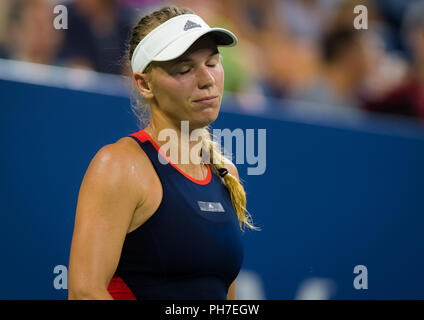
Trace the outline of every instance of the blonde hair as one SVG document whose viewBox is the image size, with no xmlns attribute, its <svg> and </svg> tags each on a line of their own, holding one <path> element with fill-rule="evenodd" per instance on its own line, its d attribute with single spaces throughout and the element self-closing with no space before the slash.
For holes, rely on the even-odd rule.
<svg viewBox="0 0 424 320">
<path fill-rule="evenodd" d="M 127 52 L 127 61 L 130 61 L 133 53 L 138 43 L 152 30 L 166 21 L 176 16 L 184 14 L 193 14 L 194 12 L 189 9 L 181 8 L 174 6 L 167 6 L 141 18 L 132 30 Z M 225 185 L 229 191 L 230 197 L 238 219 L 241 231 L 244 231 L 245 226 L 254 230 L 259 230 L 261 229 L 253 225 L 251 216 L 246 209 L 246 193 L 241 183 L 229 171 L 223 178 Z M 202 140 L 203 142 L 203 149 L 207 151 L 211 168 L 218 176 L 220 169 L 225 168 L 225 164 L 230 161 L 222 154 L 220 146 L 212 139 L 209 126 L 203 128 Z M 141 96 L 135 87 L 135 91 L 132 99 L 132 107 L 135 114 L 140 122 L 140 126 L 146 126 L 146 119 L 150 119 L 150 109 Z M 148 73 L 151 69 L 148 67 L 145 72 Z"/>
</svg>

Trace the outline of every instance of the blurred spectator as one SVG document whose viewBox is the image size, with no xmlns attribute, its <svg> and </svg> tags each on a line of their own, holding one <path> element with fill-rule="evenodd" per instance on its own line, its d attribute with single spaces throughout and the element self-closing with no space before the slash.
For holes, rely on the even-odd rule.
<svg viewBox="0 0 424 320">
<path fill-rule="evenodd" d="M 163 5 L 163 0 L 119 0 L 123 7 L 131 8 L 134 9 L 147 8 L 161 5 L 162 3 Z"/>
<path fill-rule="evenodd" d="M 397 38 L 397 34 L 394 26 L 389 25 L 385 19 L 384 12 L 384 8 L 380 3 L 386 3 L 389 1 L 361 0 L 345 0 L 340 3 L 332 20 L 329 20 L 328 27 L 334 29 L 353 28 L 353 21 L 356 16 L 357 15 L 353 13 L 356 6 L 361 5 L 367 7 L 367 15 L 368 29 L 374 33 L 383 43 L 384 51 L 397 49 L 399 40 Z"/>
<path fill-rule="evenodd" d="M 65 33 L 65 40 L 61 55 L 67 66 L 92 69 L 99 72 L 112 73 L 117 74 L 125 72 L 122 68 L 122 60 L 124 56 L 126 45 L 132 24 L 130 11 L 124 10 L 117 0 L 74 0 L 68 7 L 68 12 L 69 16 L 68 20 L 69 28 Z"/>
<path fill-rule="evenodd" d="M 30 1 L 22 0 L 8 1 L 3 2 L 3 10 L 7 11 L 7 26 L 5 26 L 4 42 L 3 57 L 10 59 L 21 60 L 43 64 L 58 64 L 57 55 L 63 36 L 61 30 L 56 30 L 53 25 L 54 15 L 52 2 L 45 0 L 34 0 Z"/>
<path fill-rule="evenodd" d="M 330 108 L 331 112 L 362 107 L 367 110 L 407 115 L 424 118 L 424 0 L 216 0 L 212 1 L 182 0 L 166 1 L 160 0 L 36 0 L 1 0 L 0 5 L 0 57 L 46 64 L 52 64 L 91 69 L 95 71 L 118 74 L 130 74 L 129 64 L 125 53 L 131 28 L 141 16 L 169 3 L 190 8 L 201 16 L 212 26 L 222 26 L 234 31 L 239 40 L 238 46 L 231 48 L 220 48 L 226 73 L 225 92 L 231 92 L 243 108 L 260 112 L 265 105 L 267 96 L 284 99 L 292 97 Z M 54 19 L 53 4 L 64 4 L 68 9 L 68 30 L 55 30 L 52 23 Z M 365 5 L 368 9 L 368 31 L 353 29 L 354 11 L 356 5 Z M 410 74 L 405 73 L 409 68 L 408 62 L 412 64 Z M 405 58 L 407 53 L 411 58 L 409 62 Z"/>
<path fill-rule="evenodd" d="M 327 29 L 334 29 L 353 28 L 353 22 L 356 15 L 354 12 L 355 7 L 359 5 L 363 5 L 367 8 L 368 28 L 376 28 L 380 23 L 384 23 L 383 18 L 380 13 L 379 7 L 374 0 L 339 0 L 331 20 L 328 20 L 327 25 Z"/>
<path fill-rule="evenodd" d="M 8 18 L 9 11 L 10 5 L 10 0 L 6 0 L 8 1 L 0 1 L 0 58 L 7 58 L 7 53 L 6 51 L 7 43 L 8 23 L 10 22 Z"/>
<path fill-rule="evenodd" d="M 299 100 L 316 103 L 322 106 L 322 108 L 331 108 L 331 110 L 336 111 L 341 108 L 355 108 L 359 107 L 359 102 L 357 95 L 361 84 L 369 70 L 369 58 L 367 48 L 366 33 L 357 31 L 351 27 L 334 30 L 330 30 L 324 37 L 322 41 L 322 54 L 323 66 L 322 71 L 315 80 L 308 86 L 294 93 L 294 98 Z"/>
<path fill-rule="evenodd" d="M 379 9 L 384 17 L 385 24 L 389 28 L 391 33 L 391 37 L 389 45 L 389 50 L 393 49 L 404 50 L 405 48 L 402 39 L 403 38 L 402 31 L 402 21 L 405 14 L 409 7 L 415 3 L 424 0 L 375 0 L 379 7 Z"/>
<path fill-rule="evenodd" d="M 278 0 L 274 0 L 278 18 L 277 22 L 283 26 L 293 37 L 311 44 L 319 43 L 319 42 L 328 22 L 332 20 L 338 1 L 330 0 L 286 0 L 282 1 Z"/>
<path fill-rule="evenodd" d="M 285 30 L 276 9 L 276 1 L 272 0 L 264 0 L 260 1 L 252 0 L 230 0 L 225 1 L 227 9 L 222 14 L 237 27 L 238 34 L 242 39 L 242 41 L 250 44 L 252 48 L 248 54 L 250 67 L 258 79 L 262 89 L 265 95 L 277 98 L 285 98 L 287 91 L 294 86 L 302 84 L 315 72 L 316 62 L 316 56 L 314 51 L 306 41 L 301 41 Z"/>
<path fill-rule="evenodd" d="M 365 104 L 365 108 L 372 111 L 389 113 L 405 115 L 419 118 L 424 121 L 424 18 L 424 1 L 420 1 L 411 6 L 405 15 L 403 27 L 405 41 L 410 51 L 412 59 L 412 66 L 411 71 L 405 81 L 395 88 L 369 101 Z"/>
</svg>

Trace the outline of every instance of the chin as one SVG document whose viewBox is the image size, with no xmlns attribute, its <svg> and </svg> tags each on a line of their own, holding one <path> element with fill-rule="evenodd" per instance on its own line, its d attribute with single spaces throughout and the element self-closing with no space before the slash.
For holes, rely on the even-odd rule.
<svg viewBox="0 0 424 320">
<path fill-rule="evenodd" d="M 212 123 L 217 119 L 219 112 L 220 107 L 215 107 L 211 108 L 207 108 L 203 110 L 200 112 L 196 112 L 196 114 L 193 114 L 192 121 L 190 121 L 190 125 L 191 127 L 195 127 L 197 128 L 206 126 Z"/>
</svg>

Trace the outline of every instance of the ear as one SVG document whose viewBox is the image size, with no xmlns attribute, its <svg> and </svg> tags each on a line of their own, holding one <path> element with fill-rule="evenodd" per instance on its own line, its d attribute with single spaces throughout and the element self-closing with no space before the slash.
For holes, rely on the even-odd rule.
<svg viewBox="0 0 424 320">
<path fill-rule="evenodd" d="M 153 92 L 152 91 L 150 80 L 147 74 L 145 73 L 137 72 L 133 74 L 133 79 L 135 82 L 136 86 L 143 97 L 148 100 L 153 98 L 154 96 Z"/>
</svg>

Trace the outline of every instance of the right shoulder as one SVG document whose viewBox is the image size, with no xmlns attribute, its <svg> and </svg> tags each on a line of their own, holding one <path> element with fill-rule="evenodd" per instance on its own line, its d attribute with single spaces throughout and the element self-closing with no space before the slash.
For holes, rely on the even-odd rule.
<svg viewBox="0 0 424 320">
<path fill-rule="evenodd" d="M 113 164 L 121 166 L 125 166 L 134 161 L 139 161 L 147 157 L 143 151 L 135 140 L 129 137 L 124 137 L 114 143 L 106 145 L 99 149 L 93 158 L 93 162 L 100 164 Z"/>
<path fill-rule="evenodd" d="M 149 160 L 147 156 L 134 139 L 127 137 L 125 137 L 112 144 L 105 145 L 97 151 L 90 164 L 90 167 L 100 171 L 106 171 L 110 173 L 110 171 L 123 173 L 128 170 L 132 171 L 137 167 L 141 167 Z"/>
<path fill-rule="evenodd" d="M 91 161 L 83 180 L 89 180 L 106 188 L 119 189 L 123 192 L 128 188 L 135 190 L 140 190 L 145 184 L 143 183 L 151 170 L 150 160 L 134 139 L 125 137 L 112 144 L 106 145 L 99 149 Z"/>
</svg>

